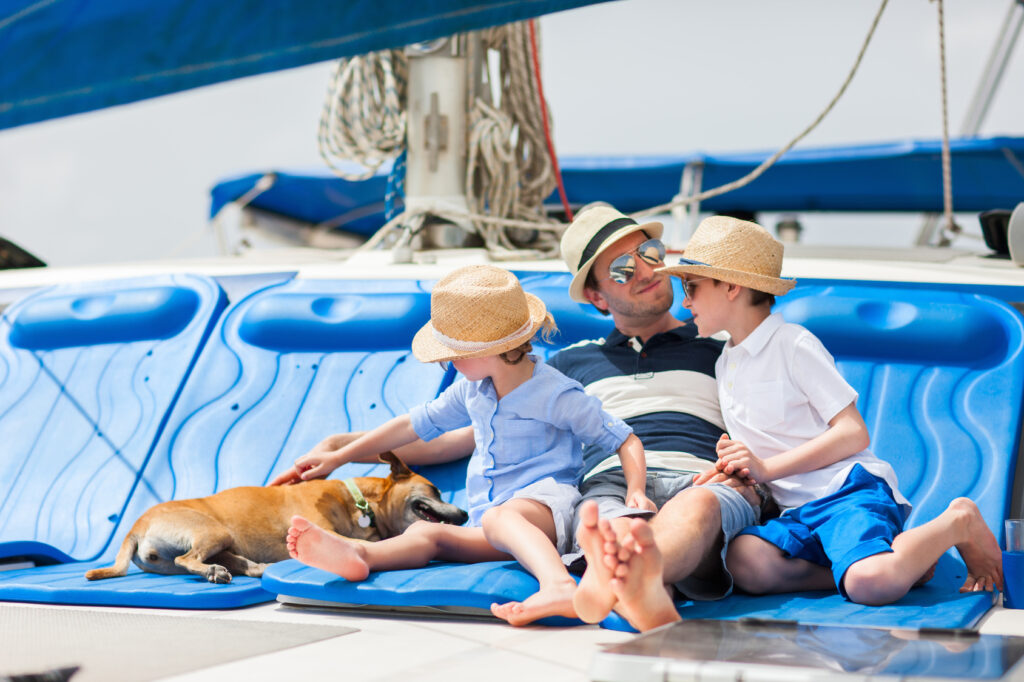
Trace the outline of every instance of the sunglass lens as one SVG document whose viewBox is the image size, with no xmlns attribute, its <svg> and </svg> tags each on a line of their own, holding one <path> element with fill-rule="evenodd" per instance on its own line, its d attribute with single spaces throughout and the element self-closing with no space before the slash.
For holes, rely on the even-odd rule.
<svg viewBox="0 0 1024 682">
<path fill-rule="evenodd" d="M 613 281 L 619 284 L 623 284 L 629 281 L 633 277 L 635 270 L 635 262 L 631 254 L 625 254 L 614 259 L 609 267 L 609 278 Z"/>
<path fill-rule="evenodd" d="M 638 256 L 650 265 L 656 265 L 660 264 L 664 261 L 665 251 L 664 243 L 657 239 L 652 239 L 641 244 L 637 251 Z"/>
</svg>

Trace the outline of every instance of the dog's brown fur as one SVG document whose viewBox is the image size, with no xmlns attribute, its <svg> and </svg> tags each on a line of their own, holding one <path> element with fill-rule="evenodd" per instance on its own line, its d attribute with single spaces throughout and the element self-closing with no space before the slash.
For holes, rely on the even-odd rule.
<svg viewBox="0 0 1024 682">
<path fill-rule="evenodd" d="M 315 480 L 285 486 L 232 488 L 204 498 L 170 501 L 155 505 L 140 517 L 126 537 L 112 566 L 90 570 L 85 575 L 89 581 L 126 575 L 130 560 L 146 571 L 165 574 L 193 573 L 215 583 L 229 583 L 233 574 L 260 577 L 268 564 L 289 558 L 285 539 L 292 515 L 300 515 L 319 525 L 351 538 L 374 541 L 397 535 L 418 520 L 438 521 L 460 524 L 468 518 L 464 511 L 441 500 L 438 489 L 426 479 L 414 473 L 394 453 L 386 452 L 379 457 L 392 466 L 388 478 L 363 477 L 354 480 L 373 512 L 375 524 L 364 528 L 357 523 L 361 514 L 343 482 L 338 480 Z"/>
</svg>

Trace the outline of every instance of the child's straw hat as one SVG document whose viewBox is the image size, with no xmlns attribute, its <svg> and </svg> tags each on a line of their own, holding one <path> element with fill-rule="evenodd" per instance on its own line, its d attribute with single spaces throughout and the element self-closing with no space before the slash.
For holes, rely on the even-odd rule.
<svg viewBox="0 0 1024 682">
<path fill-rule="evenodd" d="M 658 270 L 679 276 L 687 274 L 715 279 L 775 295 L 782 295 L 790 291 L 796 284 L 795 280 L 780 278 L 783 255 L 783 245 L 758 224 L 726 216 L 713 216 L 703 220 L 690 238 L 678 265 L 664 267 Z"/>
<path fill-rule="evenodd" d="M 412 343 L 412 352 L 421 362 L 434 362 L 496 355 L 515 348 L 532 339 L 536 331 L 550 319 L 544 303 L 534 295 L 525 293 L 516 277 L 507 270 L 489 265 L 474 265 L 457 269 L 440 280 L 431 291 L 431 319 L 416 334 Z"/>
<path fill-rule="evenodd" d="M 620 239 L 634 232 L 643 231 L 651 238 L 661 238 L 664 226 L 658 222 L 640 224 L 610 206 L 594 206 L 579 213 L 563 234 L 561 241 L 561 254 L 573 276 L 569 289 L 570 298 L 581 303 L 589 303 L 583 293 L 586 278 L 594 262 L 603 251 Z"/>
</svg>

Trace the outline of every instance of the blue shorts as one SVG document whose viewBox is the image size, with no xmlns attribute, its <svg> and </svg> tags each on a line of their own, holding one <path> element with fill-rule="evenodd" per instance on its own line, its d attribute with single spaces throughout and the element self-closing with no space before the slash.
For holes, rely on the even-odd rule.
<svg viewBox="0 0 1024 682">
<path fill-rule="evenodd" d="M 904 509 L 895 500 L 891 489 L 885 481 L 868 472 L 858 463 L 852 469 L 843 485 L 834 493 L 784 511 L 781 516 L 762 525 L 746 528 L 740 533 L 758 537 L 778 547 L 788 557 L 804 559 L 813 563 L 831 568 L 835 583 L 841 594 L 848 598 L 842 584 L 843 576 L 852 564 L 867 557 L 891 551 L 891 543 L 903 529 L 905 518 Z"/>
</svg>

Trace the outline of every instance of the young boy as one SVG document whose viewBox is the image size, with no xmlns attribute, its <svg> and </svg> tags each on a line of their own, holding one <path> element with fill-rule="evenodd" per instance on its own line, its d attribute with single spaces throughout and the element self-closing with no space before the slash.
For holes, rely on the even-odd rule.
<svg viewBox="0 0 1024 682">
<path fill-rule="evenodd" d="M 539 580 L 540 591 L 526 600 L 542 614 L 572 616 L 571 598 L 576 586 L 559 557 L 572 543 L 572 513 L 580 495 L 577 488 L 582 468 L 582 440 L 619 453 L 627 481 L 627 505 L 654 510 L 645 495 L 646 469 L 642 444 L 625 423 L 605 413 L 597 399 L 586 395 L 580 385 L 529 354 L 534 333 L 554 327 L 541 299 L 524 292 L 514 274 L 494 266 L 470 266 L 456 270 L 438 282 L 431 295 L 431 320 L 415 335 L 411 351 L 422 362 L 451 362 L 467 380 L 456 382 L 438 398 L 388 422 L 332 452 L 315 448 L 272 482 L 278 484 L 323 477 L 345 462 L 360 461 L 419 439 L 429 440 L 449 430 L 473 424 L 477 445 L 467 467 L 468 525 L 464 527 L 418 521 L 401 535 L 373 543 L 348 540 L 296 516 L 286 538 L 291 557 L 355 581 L 366 579 L 370 571 L 421 567 L 434 559 L 469 562 L 516 559 Z"/>
<path fill-rule="evenodd" d="M 998 543 L 972 501 L 959 497 L 938 517 L 914 529 L 902 530 L 910 505 L 900 492 L 893 468 L 870 452 L 868 431 L 856 406 L 857 394 L 840 375 L 830 354 L 811 332 L 770 312 L 776 295 L 786 294 L 796 282 L 780 278 L 783 246 L 758 224 L 718 215 L 704 220 L 692 236 L 680 264 L 663 270 L 683 278 L 686 303 L 702 337 L 725 331 L 731 336 L 715 366 L 720 402 L 728 432 L 719 439 L 717 468 L 701 476 L 698 483 L 721 471 L 769 486 L 784 513 L 777 519 L 745 529 L 728 548 L 727 565 L 740 588 L 753 593 L 782 592 L 837 587 L 843 596 L 857 603 L 877 605 L 895 602 L 928 573 L 944 551 L 955 545 L 967 565 L 969 577 L 961 591 L 1002 587 L 1001 555 Z M 618 541 L 616 580 L 611 589 L 668 614 L 663 598 L 644 589 L 641 576 L 661 560 L 645 531 L 638 526 Z"/>
</svg>

